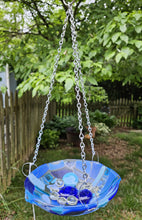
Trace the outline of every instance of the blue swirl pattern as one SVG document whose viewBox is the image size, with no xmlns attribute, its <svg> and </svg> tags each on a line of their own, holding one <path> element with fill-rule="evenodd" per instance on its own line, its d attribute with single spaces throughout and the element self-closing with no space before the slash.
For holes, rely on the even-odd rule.
<svg viewBox="0 0 142 220">
<path fill-rule="evenodd" d="M 83 179 L 82 164 L 82 160 L 67 159 L 65 160 L 61 160 L 54 162 L 42 165 L 38 167 L 33 171 L 29 174 L 24 183 L 25 187 L 25 200 L 30 203 L 38 206 L 48 212 L 58 215 L 63 215 L 75 216 L 87 214 L 95 211 L 104 206 L 114 197 L 118 190 L 121 179 L 119 175 L 113 170 L 109 168 L 98 162 L 92 161 L 86 161 L 87 166 L 87 170 L 88 177 L 85 183 Z"/>
</svg>

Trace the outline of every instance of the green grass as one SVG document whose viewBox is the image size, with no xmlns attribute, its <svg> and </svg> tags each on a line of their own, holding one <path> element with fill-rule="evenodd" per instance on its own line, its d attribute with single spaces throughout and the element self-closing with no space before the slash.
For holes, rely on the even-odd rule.
<svg viewBox="0 0 142 220">
<path fill-rule="evenodd" d="M 79 220 L 142 220 L 142 168 L 142 138 L 140 134 L 134 133 L 119 133 L 115 135 L 119 138 L 128 141 L 128 148 L 135 148 L 135 150 L 130 154 L 122 161 L 118 161 L 114 164 L 107 158 L 100 158 L 100 162 L 113 169 L 117 171 L 120 175 L 122 179 L 117 195 L 112 199 L 106 207 L 99 210 L 91 214 L 83 216 L 75 217 L 62 217 L 50 214 L 41 209 L 36 206 L 36 220 L 41 220 L 45 219 L 52 220 L 70 220 L 74 219 Z M 24 183 L 25 177 L 22 175 L 21 168 L 13 180 L 11 185 L 3 195 L 0 199 L 0 219 L 3 220 L 9 219 L 16 220 L 32 220 L 32 209 L 31 204 L 25 202 L 24 197 Z M 61 159 L 74 158 L 80 158 L 80 148 L 67 147 L 54 150 L 41 150 L 39 154 L 38 161 L 37 165 Z M 87 155 L 87 159 L 91 159 L 91 155 Z"/>
<path fill-rule="evenodd" d="M 138 145 L 142 147 L 142 133 L 132 132 L 128 132 L 130 133 L 117 133 L 116 136 L 123 140 L 127 141 L 129 144 L 130 145 Z"/>
</svg>

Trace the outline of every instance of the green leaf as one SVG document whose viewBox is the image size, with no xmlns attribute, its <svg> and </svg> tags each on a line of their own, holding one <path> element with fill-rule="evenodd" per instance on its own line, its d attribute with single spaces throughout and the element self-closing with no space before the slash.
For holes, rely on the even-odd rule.
<svg viewBox="0 0 142 220">
<path fill-rule="evenodd" d="M 135 44 L 138 49 L 140 49 L 142 46 L 142 41 L 138 40 L 135 40 Z"/>
<path fill-rule="evenodd" d="M 126 33 L 127 28 L 126 24 L 122 24 L 121 26 L 120 24 L 120 31 L 124 33 L 125 31 Z"/>
<path fill-rule="evenodd" d="M 47 70 L 46 66 L 44 65 L 40 65 L 38 68 L 40 73 L 45 73 Z"/>
<path fill-rule="evenodd" d="M 23 92 L 24 92 L 31 89 L 31 83 L 27 82 L 23 87 Z"/>
<path fill-rule="evenodd" d="M 142 16 L 141 12 L 135 12 L 133 15 L 135 18 L 137 22 Z"/>
<path fill-rule="evenodd" d="M 62 83 L 64 81 L 66 81 L 64 80 L 68 77 L 64 76 L 59 76 L 61 77 L 57 77 L 56 80 L 60 83 Z"/>
<path fill-rule="evenodd" d="M 35 87 L 32 91 L 32 97 L 34 97 L 36 95 L 37 91 L 37 87 Z"/>
<path fill-rule="evenodd" d="M 115 51 L 109 50 L 107 52 L 106 50 L 105 57 L 105 58 L 107 61 L 111 59 L 111 57 L 112 59 L 115 54 Z"/>
<path fill-rule="evenodd" d="M 135 31 L 138 33 L 141 33 L 142 29 L 142 25 L 139 25 L 135 27 Z"/>
<path fill-rule="evenodd" d="M 90 77 L 87 78 L 90 83 L 94 85 L 98 85 L 98 84 L 95 78 L 90 76 Z"/>
<path fill-rule="evenodd" d="M 118 46 L 119 45 L 122 43 L 122 40 L 119 40 L 115 42 Z"/>
<path fill-rule="evenodd" d="M 128 56 L 133 55 L 131 54 L 135 51 L 134 50 L 128 47 L 123 47 L 121 50 L 122 54 L 123 52 L 123 56 L 126 60 L 128 57 Z"/>
<path fill-rule="evenodd" d="M 121 34 L 121 32 L 118 32 L 112 35 L 112 42 L 115 43 L 117 41 Z"/>
<path fill-rule="evenodd" d="M 108 39 L 109 39 L 109 34 L 107 33 L 105 33 L 103 37 L 103 39 L 104 41 Z"/>
<path fill-rule="evenodd" d="M 101 70 L 102 66 L 102 63 L 100 62 L 96 62 L 98 63 L 94 63 L 94 66 L 100 68 Z"/>
<path fill-rule="evenodd" d="M 106 48 L 110 48 L 110 47 L 112 43 L 110 40 L 109 42 L 106 46 Z"/>
<path fill-rule="evenodd" d="M 138 57 L 137 62 L 139 65 L 140 66 L 142 67 L 142 55 Z"/>
<path fill-rule="evenodd" d="M 127 35 L 123 34 L 120 36 L 120 39 L 126 43 L 127 45 L 128 43 L 128 39 L 129 39 Z"/>
<path fill-rule="evenodd" d="M 109 32 L 110 32 L 116 27 L 116 23 L 113 23 L 107 27 L 108 31 Z"/>
<path fill-rule="evenodd" d="M 39 86 L 39 90 L 42 90 L 40 91 L 44 90 L 44 85 L 42 84 L 40 85 Z"/>
<path fill-rule="evenodd" d="M 108 72 L 112 72 L 112 67 L 109 63 L 106 67 L 106 69 Z"/>
<path fill-rule="evenodd" d="M 1 85 L 0 90 L 4 95 L 6 93 L 7 89 L 7 87 L 6 86 L 2 86 Z"/>
<path fill-rule="evenodd" d="M 123 57 L 123 53 L 121 52 L 117 54 L 115 58 L 117 64 L 118 63 L 119 63 L 122 57 Z"/>
<path fill-rule="evenodd" d="M 73 80 L 71 78 L 67 78 L 69 79 L 66 79 L 65 84 L 65 91 L 67 92 L 72 88 L 73 84 Z"/>
<path fill-rule="evenodd" d="M 49 86 L 45 86 L 43 89 L 42 87 L 41 94 L 44 95 L 48 94 L 49 90 Z"/>
<path fill-rule="evenodd" d="M 91 60 L 87 60 L 83 62 L 83 67 L 91 68 L 93 65 L 93 61 Z"/>
<path fill-rule="evenodd" d="M 110 38 L 109 34 L 107 33 L 105 33 L 103 37 L 103 46 L 107 46 L 105 45 L 109 42 Z"/>
<path fill-rule="evenodd" d="M 96 49 L 95 51 L 91 51 L 89 54 L 90 59 L 91 58 L 96 56 L 97 52 Z"/>
</svg>

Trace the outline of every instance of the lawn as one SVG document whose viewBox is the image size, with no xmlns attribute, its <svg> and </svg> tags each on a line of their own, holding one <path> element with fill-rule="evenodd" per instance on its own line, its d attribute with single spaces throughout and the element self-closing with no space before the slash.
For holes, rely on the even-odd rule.
<svg viewBox="0 0 142 220">
<path fill-rule="evenodd" d="M 59 219 L 68 220 L 74 219 L 79 220 L 115 220 L 142 220 L 142 133 L 125 132 L 117 133 L 112 133 L 110 137 L 103 139 L 96 140 L 96 148 L 100 149 L 100 152 L 107 152 L 103 154 L 100 153 L 100 162 L 113 169 L 120 174 L 122 180 L 117 194 L 109 203 L 106 207 L 99 210 L 91 214 L 83 216 L 77 217 L 62 217 L 50 214 L 36 207 L 36 219 L 39 220 L 47 219 L 52 220 L 61 220 Z M 13 180 L 11 185 L 1 197 L 0 206 L 0 220 L 32 220 L 32 209 L 31 205 L 25 202 L 24 197 L 24 177 L 20 168 L 16 178 Z M 38 165 L 41 164 L 61 159 L 74 158 L 80 158 L 80 150 L 81 149 L 63 145 L 54 150 L 40 150 L 38 161 Z M 87 159 L 91 159 L 90 151 L 87 147 Z"/>
</svg>

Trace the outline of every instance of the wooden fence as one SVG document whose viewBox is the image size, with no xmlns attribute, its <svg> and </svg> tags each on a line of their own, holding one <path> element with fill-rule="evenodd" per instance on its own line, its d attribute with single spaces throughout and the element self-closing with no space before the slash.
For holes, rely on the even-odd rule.
<svg viewBox="0 0 142 220">
<path fill-rule="evenodd" d="M 14 98 L 11 93 L 10 99 L 6 93 L 5 98 L 5 107 L 4 107 L 2 94 L 0 92 L 0 192 L 4 191 L 9 184 L 10 186 L 11 180 L 15 175 L 17 169 L 19 169 L 20 165 L 27 161 L 34 149 L 36 139 L 40 126 L 44 108 L 46 99 L 46 96 L 42 97 L 37 97 L 33 98 L 30 92 L 25 93 L 23 97 L 19 99 L 16 92 Z M 106 110 L 108 111 L 110 115 L 115 115 L 119 120 L 119 126 L 124 127 L 131 127 L 133 120 L 142 117 L 142 115 L 139 115 L 138 110 L 139 106 L 142 106 L 142 102 L 136 101 L 130 101 L 125 99 L 122 99 L 111 102 L 105 106 L 101 104 L 92 104 L 92 103 L 88 105 L 89 110 L 94 111 L 97 109 Z M 67 116 L 75 114 L 77 110 L 76 103 L 68 104 L 63 104 L 59 103 L 51 102 L 49 106 L 49 112 L 48 110 L 47 120 L 50 120 L 55 114 L 61 117 Z"/>
<path fill-rule="evenodd" d="M 31 92 L 27 92 L 23 97 L 19 99 L 16 92 L 14 98 L 11 93 L 10 99 L 6 93 L 5 98 L 5 108 L 4 106 L 2 94 L 0 92 L 0 192 L 6 189 L 6 187 L 10 185 L 11 181 L 20 165 L 27 161 L 31 153 L 33 152 L 37 135 L 40 127 L 42 117 L 45 104 L 46 97 L 42 97 L 38 98 L 39 97 L 32 98 Z M 56 113 L 55 109 L 55 105 L 52 101 L 50 104 L 47 119 L 51 119 L 54 114 Z"/>
<path fill-rule="evenodd" d="M 114 115 L 118 118 L 119 126 L 120 127 L 129 127 L 131 128 L 133 124 L 133 121 L 141 118 L 142 116 L 142 115 L 139 110 L 140 107 L 142 107 L 142 101 L 136 101 L 124 99 L 120 99 L 109 103 L 110 110 L 110 114 L 113 115 Z"/>
<path fill-rule="evenodd" d="M 138 119 L 142 117 L 138 110 L 139 106 L 142 106 L 142 101 L 133 101 L 125 99 L 118 99 L 120 100 L 111 101 L 111 102 L 107 104 L 99 103 L 90 103 L 88 104 L 88 108 L 90 111 L 94 111 L 97 109 L 102 110 L 100 111 L 105 111 L 111 115 L 115 115 L 118 119 L 118 126 L 121 127 L 132 127 L 132 124 L 135 119 Z M 56 114 L 61 117 L 68 116 L 75 114 L 77 110 L 76 104 L 75 102 L 71 104 L 71 103 L 66 104 L 62 103 L 57 103 L 56 106 Z"/>
</svg>

